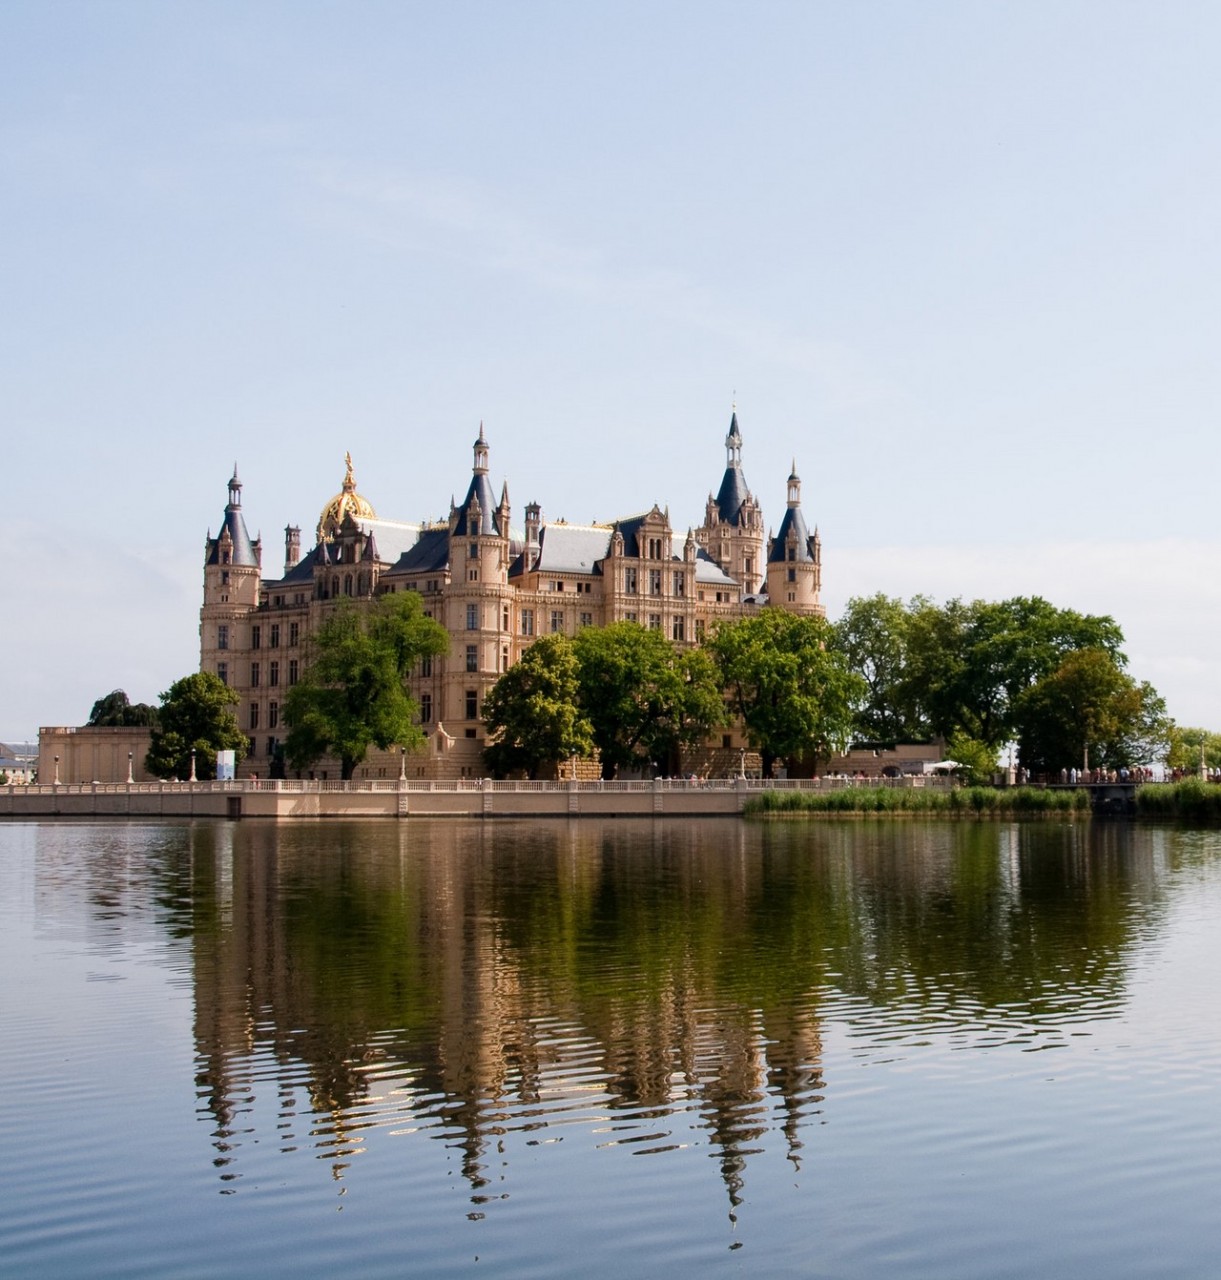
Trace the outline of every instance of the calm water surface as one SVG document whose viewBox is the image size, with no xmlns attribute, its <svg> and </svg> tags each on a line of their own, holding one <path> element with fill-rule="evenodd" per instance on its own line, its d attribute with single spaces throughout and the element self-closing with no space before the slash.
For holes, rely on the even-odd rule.
<svg viewBox="0 0 1221 1280">
<path fill-rule="evenodd" d="M 597 822 L 547 825 L 411 821 L 400 824 L 0 824 L 0 1277 L 439 1276 L 1215 1277 L 1221 1256 L 1221 833 L 1128 824 Z"/>
</svg>

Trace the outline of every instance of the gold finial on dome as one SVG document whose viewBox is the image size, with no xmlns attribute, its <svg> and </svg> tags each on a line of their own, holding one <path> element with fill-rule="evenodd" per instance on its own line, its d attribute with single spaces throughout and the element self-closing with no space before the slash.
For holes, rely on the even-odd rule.
<svg viewBox="0 0 1221 1280">
<path fill-rule="evenodd" d="M 317 542 L 331 541 L 349 513 L 356 519 L 376 519 L 376 513 L 371 504 L 357 492 L 352 458 L 350 452 L 345 452 L 346 470 L 341 492 L 333 497 L 323 508 L 317 527 Z"/>
</svg>

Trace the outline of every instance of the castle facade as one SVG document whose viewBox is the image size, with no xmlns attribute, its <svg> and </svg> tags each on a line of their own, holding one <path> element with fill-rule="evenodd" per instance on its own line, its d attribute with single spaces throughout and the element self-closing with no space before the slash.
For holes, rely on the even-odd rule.
<svg viewBox="0 0 1221 1280">
<path fill-rule="evenodd" d="M 653 508 L 606 524 L 547 523 L 537 502 L 525 506 L 522 526 L 513 527 L 507 484 L 496 494 L 489 475 L 489 447 L 482 428 L 473 447 L 473 467 L 465 497 L 445 519 L 423 525 L 382 519 L 357 487 L 350 454 L 341 490 L 322 508 L 311 548 L 302 554 L 300 528 L 286 528 L 283 575 L 264 578 L 262 546 L 247 533 L 236 468 L 219 532 L 206 540 L 203 604 L 200 615 L 200 669 L 215 673 L 240 696 L 239 722 L 253 745 L 239 772 L 267 777 L 282 765 L 282 700 L 305 669 L 308 638 L 338 602 L 400 591 L 419 592 L 425 613 L 444 624 L 452 643 L 445 659 L 426 660 L 410 679 L 428 748 L 404 760 L 394 753 L 371 753 L 356 778 L 482 776 L 483 702 L 488 690 L 538 636 L 628 620 L 662 632 L 677 645 L 697 645 L 714 625 L 772 604 L 797 613 L 821 616 L 821 543 L 804 523 L 796 465 L 788 478 L 786 510 L 775 536 L 765 535 L 761 506 L 746 484 L 741 462 L 742 440 L 735 411 L 726 440 L 726 466 L 717 494 L 709 494 L 703 524 L 676 536 L 667 509 Z M 744 741 L 726 732 L 717 748 L 737 760 Z M 338 763 L 322 761 L 313 776 L 339 778 Z"/>
</svg>

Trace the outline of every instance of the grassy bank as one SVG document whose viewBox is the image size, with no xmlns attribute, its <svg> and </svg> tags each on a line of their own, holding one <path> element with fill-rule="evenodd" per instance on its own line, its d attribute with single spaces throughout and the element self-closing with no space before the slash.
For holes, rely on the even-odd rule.
<svg viewBox="0 0 1221 1280">
<path fill-rule="evenodd" d="M 744 811 L 747 815 L 806 813 L 891 813 L 898 814 L 997 815 L 1090 812 L 1090 799 L 1085 791 L 1059 790 L 1052 791 L 1025 787 L 1002 789 L 983 787 L 966 787 L 947 791 L 916 788 L 862 787 L 845 787 L 826 791 L 767 791 L 747 801 Z"/>
<path fill-rule="evenodd" d="M 1139 816 L 1153 818 L 1184 818 L 1215 821 L 1221 820 L 1221 786 L 1192 778 L 1178 783 L 1150 785 L 1139 788 L 1136 793 L 1136 808 Z"/>
</svg>

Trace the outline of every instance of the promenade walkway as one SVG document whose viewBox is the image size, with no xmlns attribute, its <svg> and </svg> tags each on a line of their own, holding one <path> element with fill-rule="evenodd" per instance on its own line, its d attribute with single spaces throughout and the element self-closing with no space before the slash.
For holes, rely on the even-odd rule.
<svg viewBox="0 0 1221 1280">
<path fill-rule="evenodd" d="M 197 782 L 46 784 L 0 787 L 0 818 L 75 817 L 144 817 L 297 818 L 437 816 L 490 817 L 657 816 L 666 817 L 733 816 L 741 813 L 748 798 L 766 790 L 828 790 L 879 785 L 949 789 L 949 779 L 932 777 L 888 779 L 834 778 L 766 781 L 741 777 L 721 780 L 660 779 L 639 781 L 541 781 L 474 779 L 440 782 L 400 779 L 353 782 L 309 780 L 248 780 Z"/>
</svg>

